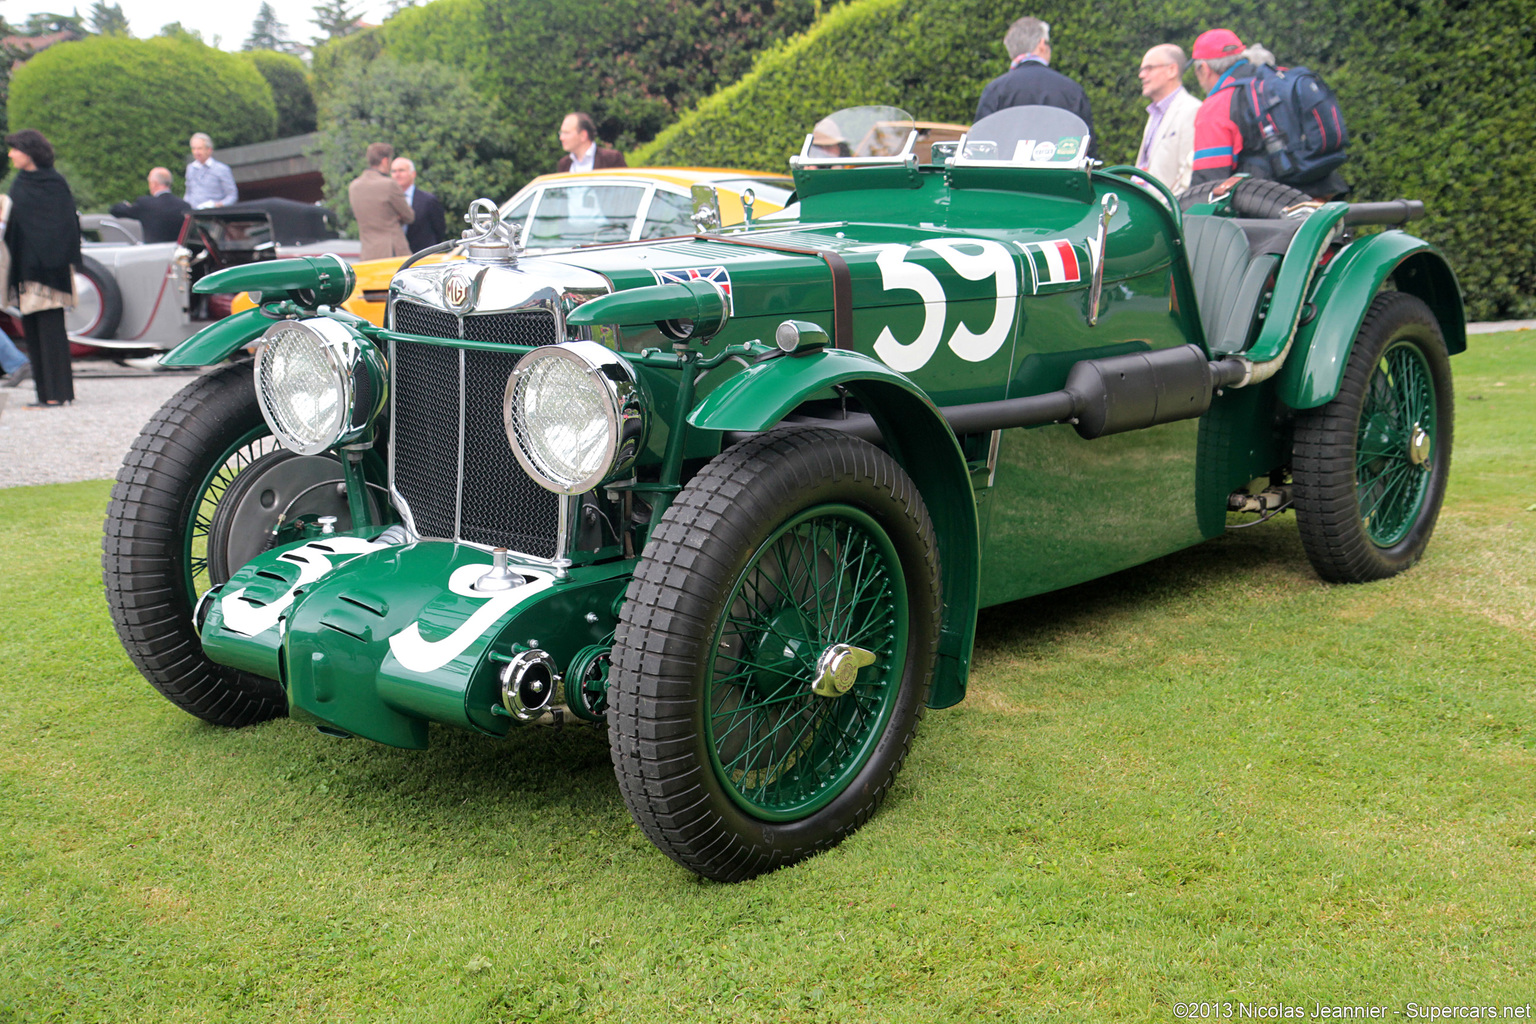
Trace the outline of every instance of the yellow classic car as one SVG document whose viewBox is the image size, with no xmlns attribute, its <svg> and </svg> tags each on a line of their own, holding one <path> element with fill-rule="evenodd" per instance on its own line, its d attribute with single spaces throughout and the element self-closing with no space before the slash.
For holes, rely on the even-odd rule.
<svg viewBox="0 0 1536 1024">
<path fill-rule="evenodd" d="M 536 177 L 500 207 L 502 219 L 520 225 L 523 253 L 532 254 L 607 242 L 642 240 L 693 233 L 691 187 L 696 184 L 714 184 L 719 196 L 722 222 L 726 226 L 743 222 L 742 192 L 750 187 L 754 194 L 754 218 L 777 212 L 788 202 L 794 184 L 790 175 L 728 169 L 659 167 L 549 174 Z M 341 308 L 382 326 L 390 281 L 405 260 L 394 257 L 355 263 L 357 285 Z M 455 253 L 424 257 L 422 264 L 463 258 Z M 247 295 L 238 297 L 233 311 L 253 305 Z"/>
</svg>

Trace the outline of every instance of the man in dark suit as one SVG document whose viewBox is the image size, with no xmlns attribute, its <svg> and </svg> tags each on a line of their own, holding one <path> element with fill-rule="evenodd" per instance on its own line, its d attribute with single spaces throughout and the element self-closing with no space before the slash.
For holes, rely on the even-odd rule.
<svg viewBox="0 0 1536 1024">
<path fill-rule="evenodd" d="M 1034 17 L 1023 17 L 1014 22 L 1006 33 L 1004 43 L 1011 59 L 1010 71 L 992 80 L 984 89 L 976 113 L 976 121 L 1002 109 L 1027 105 L 1047 105 L 1067 110 L 1079 116 L 1092 132 L 1091 110 L 1085 92 L 1079 84 L 1049 67 L 1051 49 L 1048 24 Z M 1090 137 L 1089 155 L 1096 155 L 1097 139 Z"/>
<path fill-rule="evenodd" d="M 560 143 L 567 155 L 561 158 L 556 167 L 557 172 L 602 170 L 627 166 L 624 155 L 616 150 L 598 146 L 595 141 L 595 124 L 590 115 L 582 112 L 571 112 L 563 120 L 558 134 Z"/>
<path fill-rule="evenodd" d="M 186 201 L 174 195 L 171 189 L 173 181 L 171 173 L 166 167 L 156 167 L 149 172 L 147 180 L 149 194 L 140 197 L 131 203 L 119 201 L 109 209 L 113 217 L 136 219 L 142 224 L 143 239 L 146 243 L 173 242 L 179 239 L 185 216 L 192 208 Z"/>
<path fill-rule="evenodd" d="M 446 238 L 445 210 L 435 195 L 416 186 L 417 171 L 412 160 L 402 157 L 396 157 L 391 164 L 391 176 L 404 193 L 415 214 L 415 219 L 405 230 L 407 242 L 414 253 L 440 243 Z"/>
</svg>

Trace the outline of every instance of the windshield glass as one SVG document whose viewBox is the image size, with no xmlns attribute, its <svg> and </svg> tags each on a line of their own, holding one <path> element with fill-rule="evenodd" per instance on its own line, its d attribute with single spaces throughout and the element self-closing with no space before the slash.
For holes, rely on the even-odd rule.
<svg viewBox="0 0 1536 1024">
<path fill-rule="evenodd" d="M 901 109 L 889 106 L 862 106 L 841 109 L 817 122 L 813 128 L 807 157 L 884 157 L 897 156 L 902 152 L 909 134 L 915 127 L 913 117 Z"/>
<path fill-rule="evenodd" d="M 629 239 L 645 190 L 644 186 L 608 184 L 598 185 L 564 184 L 548 186 L 542 193 L 523 242 L 530 249 L 563 248 L 603 242 L 624 241 Z"/>
<path fill-rule="evenodd" d="M 1087 125 L 1074 113 L 1052 106 L 1019 106 L 1001 110 L 980 120 L 970 129 L 961 159 L 968 162 L 994 162 L 1022 166 L 1086 167 L 1089 133 Z"/>
</svg>

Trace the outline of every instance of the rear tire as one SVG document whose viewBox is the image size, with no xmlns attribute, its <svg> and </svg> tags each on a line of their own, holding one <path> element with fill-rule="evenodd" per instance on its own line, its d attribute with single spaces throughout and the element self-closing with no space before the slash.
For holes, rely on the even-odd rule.
<svg viewBox="0 0 1536 1024">
<path fill-rule="evenodd" d="M 753 438 L 723 453 L 686 486 L 658 523 L 628 590 L 616 634 L 608 700 L 610 746 L 620 789 L 637 823 L 663 852 L 703 877 L 739 881 L 807 857 L 840 842 L 869 819 L 893 783 L 922 715 L 936 658 L 941 602 L 937 548 L 933 528 L 914 483 L 888 455 L 866 442 L 828 430 L 787 430 Z M 830 690 L 825 670 L 842 652 L 857 652 L 861 659 Z"/>
<path fill-rule="evenodd" d="M 1320 408 L 1297 413 L 1293 465 L 1294 498 L 1301 540 L 1318 575 L 1331 582 L 1364 582 L 1391 577 L 1415 564 L 1431 538 L 1446 488 L 1452 448 L 1454 401 L 1448 355 L 1438 323 L 1423 301 L 1401 292 L 1377 294 L 1358 332 L 1337 396 Z"/>
<path fill-rule="evenodd" d="M 109 339 L 115 336 L 123 311 L 121 293 L 110 270 L 89 256 L 83 256 L 80 265 L 75 271 L 78 306 L 66 312 L 66 325 L 68 332 L 80 337 Z"/>
</svg>

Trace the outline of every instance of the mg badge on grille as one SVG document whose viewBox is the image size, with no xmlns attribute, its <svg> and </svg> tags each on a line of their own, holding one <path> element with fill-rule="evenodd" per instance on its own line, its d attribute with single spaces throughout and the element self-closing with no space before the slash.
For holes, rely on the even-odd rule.
<svg viewBox="0 0 1536 1024">
<path fill-rule="evenodd" d="M 461 315 L 473 305 L 475 288 L 480 275 L 456 268 L 448 273 L 444 278 L 441 286 L 444 305 Z"/>
</svg>

